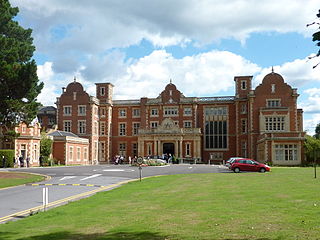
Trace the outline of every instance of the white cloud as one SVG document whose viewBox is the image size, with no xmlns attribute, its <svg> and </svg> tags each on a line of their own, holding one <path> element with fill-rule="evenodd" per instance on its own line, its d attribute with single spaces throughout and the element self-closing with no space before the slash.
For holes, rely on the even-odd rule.
<svg viewBox="0 0 320 240">
<path fill-rule="evenodd" d="M 23 1 L 19 0 L 11 0 L 12 4 L 20 8 L 19 16 L 22 17 L 22 24 L 27 27 L 31 27 L 34 31 L 35 44 L 38 52 L 52 55 L 58 71 L 66 71 L 62 66 L 70 65 L 74 70 L 82 64 L 73 63 L 71 59 L 78 59 L 80 54 L 96 54 L 111 48 L 124 47 L 137 44 L 143 39 L 148 39 L 156 46 L 181 45 L 191 41 L 201 44 L 211 43 L 219 40 L 232 38 L 242 41 L 252 33 L 261 32 L 298 32 L 308 36 L 313 32 L 312 28 L 306 28 L 306 24 L 313 21 L 318 7 L 318 0 L 310 0 L 306 1 L 298 0 L 262 0 L 258 2 L 251 0 L 231 0 L 227 1 L 213 0 L 205 0 L 201 1 L 195 0 L 161 0 L 156 1 L 144 0 L 127 1 L 111 0 L 107 1 L 99 0 L 92 1 L 82 0 L 48 0 L 44 1 L 34 0 Z"/>
</svg>

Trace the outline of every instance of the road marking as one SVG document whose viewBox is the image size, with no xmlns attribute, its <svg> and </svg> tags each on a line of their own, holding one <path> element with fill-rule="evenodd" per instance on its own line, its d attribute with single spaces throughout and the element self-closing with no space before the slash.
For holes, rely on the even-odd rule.
<svg viewBox="0 0 320 240">
<path fill-rule="evenodd" d="M 26 186 L 79 186 L 94 187 L 105 187 L 105 186 L 93 184 L 67 184 L 69 183 L 63 184 L 56 184 L 58 183 L 48 184 L 41 183 L 37 184 L 26 184 Z"/>
<path fill-rule="evenodd" d="M 136 170 L 130 169 L 126 169 L 128 170 L 124 169 L 105 169 L 102 171 L 111 172 L 132 172 Z"/>
<path fill-rule="evenodd" d="M 81 179 L 79 180 L 81 181 L 93 178 L 101 176 L 103 174 L 95 174 L 93 175 L 92 175 L 88 177 Z"/>
<path fill-rule="evenodd" d="M 62 181 L 63 180 L 75 178 L 77 176 L 67 176 L 62 178 L 58 181 Z"/>
<path fill-rule="evenodd" d="M 189 167 L 187 168 L 192 169 L 194 167 Z"/>
</svg>

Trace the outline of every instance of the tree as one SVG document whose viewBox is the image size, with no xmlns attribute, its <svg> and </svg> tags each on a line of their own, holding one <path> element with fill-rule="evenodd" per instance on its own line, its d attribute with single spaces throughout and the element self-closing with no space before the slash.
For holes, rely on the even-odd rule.
<svg viewBox="0 0 320 240">
<path fill-rule="evenodd" d="M 316 15 L 318 19 L 318 20 L 310 24 L 307 24 L 307 28 L 308 27 L 312 25 L 318 25 L 319 27 L 318 26 L 318 31 L 313 34 L 312 36 L 312 38 L 313 36 L 312 41 L 316 42 L 316 46 L 320 47 L 320 10 L 319 8 L 319 13 Z M 309 59 L 313 58 L 318 57 L 320 56 L 320 49 L 319 49 L 315 56 L 313 56 L 309 57 Z M 313 68 L 317 67 L 320 63 L 320 62 L 318 63 L 314 66 L 313 67 Z"/>
<path fill-rule="evenodd" d="M 315 139 L 320 139 L 320 123 L 318 124 L 317 125 L 315 129 L 315 135 L 313 137 L 317 138 Z"/>
<path fill-rule="evenodd" d="M 308 135 L 307 134 L 305 139 L 304 146 L 304 147 L 307 160 L 308 163 L 312 163 L 314 161 L 314 157 L 316 157 L 320 150 L 320 140 Z"/>
<path fill-rule="evenodd" d="M 18 22 L 13 20 L 19 11 L 18 7 L 12 8 L 8 0 L 0 0 L 0 124 L 5 125 L 9 128 L 17 124 L 21 121 L 29 123 L 36 117 L 37 109 L 41 104 L 37 102 L 37 98 L 43 87 L 43 83 L 39 81 L 37 74 L 37 67 L 36 63 L 32 58 L 35 48 L 33 45 L 33 38 L 31 37 L 32 29 L 25 29 L 19 26 Z"/>
</svg>

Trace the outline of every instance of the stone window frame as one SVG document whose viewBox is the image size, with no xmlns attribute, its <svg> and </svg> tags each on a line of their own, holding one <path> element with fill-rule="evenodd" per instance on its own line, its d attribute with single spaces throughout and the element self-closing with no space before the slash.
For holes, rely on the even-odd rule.
<svg viewBox="0 0 320 240">
<path fill-rule="evenodd" d="M 123 108 L 119 108 L 121 109 L 118 109 L 118 117 L 121 118 L 126 118 L 127 116 L 127 109 Z"/>
<path fill-rule="evenodd" d="M 86 116 L 86 105 L 78 105 L 78 116 Z M 83 113 L 81 109 L 84 109 L 84 111 Z"/>
<path fill-rule="evenodd" d="M 185 157 L 191 157 L 192 156 L 191 153 L 191 142 L 186 142 L 185 145 Z"/>
<path fill-rule="evenodd" d="M 101 121 L 100 122 L 100 131 L 99 131 L 101 136 L 105 136 L 106 134 L 105 129 L 106 131 L 106 123 Z"/>
<path fill-rule="evenodd" d="M 132 122 L 132 135 L 134 136 L 138 135 L 138 133 L 140 126 L 140 122 Z M 138 124 L 139 126 L 138 127 L 134 126 Z"/>
<path fill-rule="evenodd" d="M 132 111 L 132 117 L 135 118 L 139 118 L 140 116 L 140 108 L 133 108 Z"/>
<path fill-rule="evenodd" d="M 184 121 L 183 122 L 183 127 L 186 128 L 192 128 L 192 121 L 190 120 L 186 120 Z M 188 125 L 190 126 L 187 126 Z"/>
<path fill-rule="evenodd" d="M 72 121 L 70 120 L 64 120 L 63 123 L 63 131 L 68 132 L 72 132 Z M 66 124 L 69 124 L 69 126 L 66 126 Z"/>
<path fill-rule="evenodd" d="M 81 161 L 81 147 L 77 147 L 77 161 Z"/>
<path fill-rule="evenodd" d="M 150 111 L 150 117 L 158 117 L 159 115 L 159 109 L 157 108 L 151 108 Z"/>
<path fill-rule="evenodd" d="M 184 107 L 183 110 L 183 116 L 192 116 L 192 107 Z M 190 110 L 187 110 L 188 109 Z"/>
<path fill-rule="evenodd" d="M 119 133 L 118 131 L 119 136 L 126 136 L 126 134 L 127 124 L 124 122 L 120 122 L 118 125 Z"/>
<path fill-rule="evenodd" d="M 167 117 L 168 116 L 179 116 L 179 108 L 176 106 L 172 106 L 174 107 L 164 107 L 163 110 L 163 116 Z"/>
<path fill-rule="evenodd" d="M 266 107 L 269 108 L 276 108 L 281 107 L 281 99 L 266 99 Z"/>
<path fill-rule="evenodd" d="M 159 121 L 150 121 L 150 128 L 153 129 L 157 128 L 159 125 Z"/>
<path fill-rule="evenodd" d="M 78 134 L 86 134 L 86 120 L 78 120 Z M 82 126 L 80 126 L 82 122 L 83 123 L 85 124 Z M 83 130 L 85 131 L 81 131 L 81 129 Z"/>
<path fill-rule="evenodd" d="M 71 116 L 72 114 L 72 105 L 64 105 L 63 108 L 63 116 Z M 68 108 L 68 112 L 67 110 Z"/>
</svg>

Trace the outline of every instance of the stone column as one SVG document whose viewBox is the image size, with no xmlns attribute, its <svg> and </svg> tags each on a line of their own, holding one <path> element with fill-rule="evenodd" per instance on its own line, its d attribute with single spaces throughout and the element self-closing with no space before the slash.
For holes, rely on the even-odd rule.
<svg viewBox="0 0 320 240">
<path fill-rule="evenodd" d="M 183 148 L 182 150 L 183 146 L 182 141 L 183 143 L 182 139 L 180 139 L 179 146 L 180 146 L 179 149 L 180 149 L 179 154 L 179 158 L 182 158 L 182 154 L 183 150 Z"/>
<path fill-rule="evenodd" d="M 154 144 L 153 142 L 154 148 L 154 154 L 152 155 L 158 155 L 157 150 L 157 142 L 155 138 L 154 140 Z"/>
<path fill-rule="evenodd" d="M 162 152 L 161 145 L 161 141 L 159 140 L 157 141 L 158 147 L 158 155 L 162 156 L 160 155 L 164 154 Z"/>
<path fill-rule="evenodd" d="M 179 153 L 178 148 L 178 140 L 175 140 L 175 147 L 174 145 L 175 149 L 175 156 L 178 156 Z"/>
</svg>

